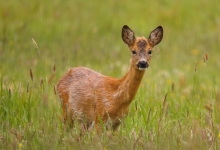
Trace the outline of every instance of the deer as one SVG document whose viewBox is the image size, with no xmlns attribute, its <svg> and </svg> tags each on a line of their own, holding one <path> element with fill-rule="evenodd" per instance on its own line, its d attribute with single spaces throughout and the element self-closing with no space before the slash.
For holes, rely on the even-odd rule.
<svg viewBox="0 0 220 150">
<path fill-rule="evenodd" d="M 122 28 L 122 39 L 129 49 L 131 53 L 130 64 L 128 71 L 121 79 L 106 76 L 99 73 L 88 68 L 84 67 L 76 67 L 71 69 L 62 77 L 60 79 L 57 84 L 57 91 L 60 99 L 62 103 L 62 107 L 64 123 L 70 125 L 74 123 L 74 121 L 78 121 L 86 125 L 87 130 L 88 129 L 95 125 L 96 130 L 99 131 L 101 122 L 106 126 L 110 123 L 111 128 L 113 131 L 117 130 L 122 121 L 127 115 L 129 110 L 129 106 L 133 100 L 136 94 L 142 79 L 147 68 L 149 67 L 153 51 L 154 46 L 158 44 L 162 41 L 163 35 L 163 27 L 159 26 L 150 32 L 149 38 L 141 37 L 136 37 L 133 31 L 125 24 Z"/>
</svg>

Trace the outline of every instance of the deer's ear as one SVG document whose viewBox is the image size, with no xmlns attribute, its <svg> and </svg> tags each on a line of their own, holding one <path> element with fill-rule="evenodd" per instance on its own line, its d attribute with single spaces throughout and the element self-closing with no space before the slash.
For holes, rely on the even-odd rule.
<svg viewBox="0 0 220 150">
<path fill-rule="evenodd" d="M 126 25 L 124 25 L 122 29 L 122 38 L 125 43 L 130 46 L 131 44 L 132 46 L 135 40 L 135 35 L 133 31 Z"/>
<path fill-rule="evenodd" d="M 160 43 L 163 37 L 163 30 L 162 26 L 159 26 L 151 32 L 148 38 L 152 46 L 153 45 L 154 46 Z"/>
</svg>

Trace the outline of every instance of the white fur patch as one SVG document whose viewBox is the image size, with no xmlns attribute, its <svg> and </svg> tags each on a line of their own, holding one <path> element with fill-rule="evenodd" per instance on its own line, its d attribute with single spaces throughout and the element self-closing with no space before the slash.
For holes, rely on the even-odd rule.
<svg viewBox="0 0 220 150">
<path fill-rule="evenodd" d="M 148 68 L 139 68 L 141 67 L 137 68 L 141 71 L 143 71 L 147 69 Z"/>
<path fill-rule="evenodd" d="M 121 91 L 118 91 L 113 95 L 115 99 L 116 98 L 119 97 L 123 91 L 124 90 L 119 90 Z"/>
</svg>

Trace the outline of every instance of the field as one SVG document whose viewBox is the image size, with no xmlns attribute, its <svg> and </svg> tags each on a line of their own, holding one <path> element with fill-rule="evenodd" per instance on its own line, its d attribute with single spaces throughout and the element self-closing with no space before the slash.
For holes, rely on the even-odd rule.
<svg viewBox="0 0 220 150">
<path fill-rule="evenodd" d="M 50 1 L 34 0 L 30 1 L 26 0 L 10 0 L 6 1 L 0 0 L 0 149 L 38 149 L 89 149 L 93 150 L 126 149 L 214 149 L 220 149 L 220 51 L 220 13 L 219 0 L 206 0 L 194 1 L 186 0 L 180 1 L 168 0 L 144 1 L 118 0 L 106 1 L 58 0 Z M 118 78 L 123 77 L 127 71 L 129 66 L 130 53 L 126 45 L 121 38 L 121 27 L 126 24 L 139 36 L 148 37 L 150 32 L 160 24 L 164 29 L 164 36 L 162 42 L 154 48 L 153 56 L 150 67 L 147 69 L 139 89 L 130 107 L 129 113 L 117 132 L 103 129 L 103 133 L 96 135 L 95 130 L 85 131 L 81 124 L 70 130 L 66 130 L 62 122 L 62 111 L 60 101 L 55 91 L 55 87 L 58 80 L 69 68 L 79 66 L 85 66 L 106 75 Z"/>
</svg>

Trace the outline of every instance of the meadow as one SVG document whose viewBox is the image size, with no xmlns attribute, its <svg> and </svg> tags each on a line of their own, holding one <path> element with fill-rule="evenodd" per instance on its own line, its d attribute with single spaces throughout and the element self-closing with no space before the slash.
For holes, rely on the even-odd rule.
<svg viewBox="0 0 220 150">
<path fill-rule="evenodd" d="M 34 0 L 30 1 L 26 0 L 10 0 L 6 1 L 0 0 L 0 149 L 52 149 L 89 149 L 93 150 L 124 149 L 161 149 L 165 150 L 172 149 L 220 149 L 220 55 L 220 9 L 218 0 L 197 0 L 193 1 L 187 0 L 180 1 L 168 0 L 144 1 L 118 0 L 106 1 L 58 0 L 50 1 Z M 61 104 L 56 92 L 55 87 L 58 80 L 70 67 L 83 66 L 93 69 L 105 75 L 117 78 L 123 77 L 128 70 L 131 53 L 121 38 L 121 27 L 126 24 L 139 36 L 148 37 L 151 30 L 162 24 L 164 30 L 164 36 L 162 41 L 159 45 L 155 46 L 151 63 L 147 70 L 137 93 L 130 107 L 129 113 L 117 132 L 103 129 L 103 133 L 98 136 L 94 130 L 87 131 L 80 125 L 76 125 L 72 130 L 66 130 L 62 122 L 62 113 Z"/>
</svg>

